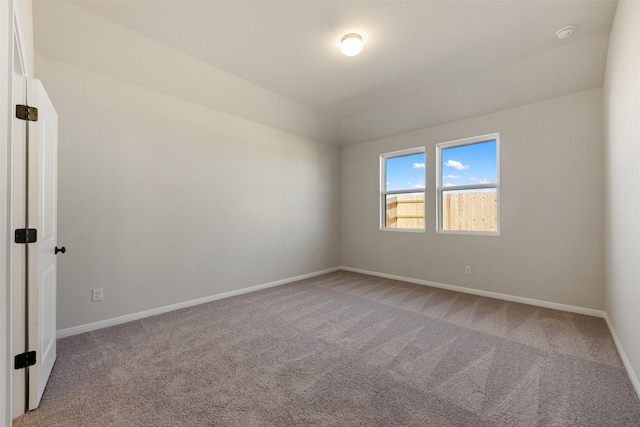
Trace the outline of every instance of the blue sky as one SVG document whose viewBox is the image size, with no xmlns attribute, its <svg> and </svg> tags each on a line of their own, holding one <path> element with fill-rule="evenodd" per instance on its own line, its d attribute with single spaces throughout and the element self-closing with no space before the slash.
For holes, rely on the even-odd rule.
<svg viewBox="0 0 640 427">
<path fill-rule="evenodd" d="M 421 189 L 425 187 L 425 153 L 419 153 L 419 154 L 390 158 L 386 160 L 387 182 L 387 191 L 391 190 L 395 190 L 419 188 Z"/>
<path fill-rule="evenodd" d="M 493 141 L 451 148 L 442 150 L 442 183 L 443 187 L 455 185 L 469 185 L 481 183 L 497 183 L 496 153 L 496 140 Z"/>
<path fill-rule="evenodd" d="M 495 183 L 497 179 L 496 168 L 496 141 L 487 142 L 446 149 L 442 151 L 442 186 L 467 185 L 482 183 Z M 387 191 L 418 188 L 423 189 L 425 185 L 425 153 L 411 155 L 386 159 L 387 183 Z"/>
</svg>

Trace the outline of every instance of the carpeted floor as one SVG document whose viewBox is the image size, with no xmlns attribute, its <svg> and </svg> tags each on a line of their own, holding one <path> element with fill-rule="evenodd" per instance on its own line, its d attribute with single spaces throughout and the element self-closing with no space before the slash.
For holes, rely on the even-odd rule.
<svg viewBox="0 0 640 427">
<path fill-rule="evenodd" d="M 603 319 L 474 296 L 342 271 L 282 286 L 177 311 L 60 340 L 58 359 L 39 409 L 18 419 L 16 426 L 533 426 L 640 426 L 640 405 Z"/>
</svg>

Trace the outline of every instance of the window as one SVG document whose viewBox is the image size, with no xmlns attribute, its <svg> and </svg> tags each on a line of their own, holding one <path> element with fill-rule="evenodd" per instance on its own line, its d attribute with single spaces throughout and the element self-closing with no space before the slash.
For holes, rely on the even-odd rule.
<svg viewBox="0 0 640 427">
<path fill-rule="evenodd" d="M 420 147 L 381 155 L 381 230 L 425 231 L 425 158 L 425 147 Z"/>
<path fill-rule="evenodd" d="M 499 235 L 499 133 L 478 137 L 437 144 L 437 162 L 438 232 L 449 233 Z"/>
</svg>

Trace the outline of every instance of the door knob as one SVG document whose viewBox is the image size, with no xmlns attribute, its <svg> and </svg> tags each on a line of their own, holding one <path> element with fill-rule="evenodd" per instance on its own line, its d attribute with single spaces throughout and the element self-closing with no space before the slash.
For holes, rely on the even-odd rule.
<svg viewBox="0 0 640 427">
<path fill-rule="evenodd" d="M 64 247 L 61 248 L 55 247 L 55 254 L 57 255 L 58 252 L 60 252 L 64 254 L 66 252 L 66 248 Z"/>
</svg>

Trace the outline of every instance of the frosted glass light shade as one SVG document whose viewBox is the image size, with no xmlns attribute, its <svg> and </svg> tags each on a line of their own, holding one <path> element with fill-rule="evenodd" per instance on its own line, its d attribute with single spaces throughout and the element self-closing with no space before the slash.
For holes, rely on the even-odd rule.
<svg viewBox="0 0 640 427">
<path fill-rule="evenodd" d="M 362 51 L 363 47 L 363 43 L 362 38 L 359 34 L 352 33 L 344 36 L 341 41 L 341 46 L 340 48 L 343 54 L 347 56 L 354 56 L 358 54 Z"/>
</svg>

